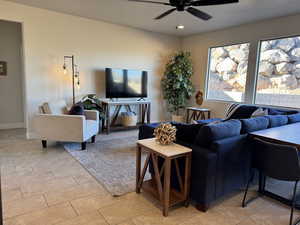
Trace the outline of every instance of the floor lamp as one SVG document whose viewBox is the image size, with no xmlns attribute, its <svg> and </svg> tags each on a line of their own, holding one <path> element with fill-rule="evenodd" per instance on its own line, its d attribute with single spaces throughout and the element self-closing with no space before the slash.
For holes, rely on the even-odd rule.
<svg viewBox="0 0 300 225">
<path fill-rule="evenodd" d="M 75 98 L 75 82 L 80 88 L 80 81 L 78 67 L 75 63 L 74 56 L 74 55 L 70 56 L 64 56 L 64 62 L 63 66 L 64 74 L 67 74 L 67 66 L 66 62 L 68 59 L 71 60 L 72 68 L 72 83 L 73 99 L 73 104 L 75 104 L 76 103 Z"/>
</svg>

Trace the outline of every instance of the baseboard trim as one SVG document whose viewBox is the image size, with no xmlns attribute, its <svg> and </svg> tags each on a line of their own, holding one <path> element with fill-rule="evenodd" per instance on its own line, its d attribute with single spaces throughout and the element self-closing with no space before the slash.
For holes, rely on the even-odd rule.
<svg viewBox="0 0 300 225">
<path fill-rule="evenodd" d="M 38 139 L 38 135 L 37 137 L 36 133 L 32 132 L 27 132 L 26 136 L 28 140 L 29 139 Z"/>
<path fill-rule="evenodd" d="M 0 130 L 9 129 L 25 128 L 25 124 L 23 123 L 6 123 L 4 124 L 0 124 Z"/>
</svg>

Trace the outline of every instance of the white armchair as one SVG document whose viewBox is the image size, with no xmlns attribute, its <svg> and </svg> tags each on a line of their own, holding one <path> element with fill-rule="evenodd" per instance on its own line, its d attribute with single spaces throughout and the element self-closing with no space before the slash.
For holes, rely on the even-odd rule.
<svg viewBox="0 0 300 225">
<path fill-rule="evenodd" d="M 93 144 L 95 142 L 95 138 L 99 131 L 99 115 L 98 111 L 88 110 L 90 111 L 84 111 L 84 115 L 67 115 L 67 104 L 63 101 L 57 101 L 55 102 L 49 102 L 44 104 L 40 108 L 41 113 L 35 116 L 34 120 L 34 124 L 35 130 L 38 136 L 42 141 L 42 146 L 46 149 L 48 140 L 56 141 L 69 142 L 80 142 L 82 145 L 82 150 L 86 150 L 86 144 L 87 140 L 91 138 Z"/>
</svg>

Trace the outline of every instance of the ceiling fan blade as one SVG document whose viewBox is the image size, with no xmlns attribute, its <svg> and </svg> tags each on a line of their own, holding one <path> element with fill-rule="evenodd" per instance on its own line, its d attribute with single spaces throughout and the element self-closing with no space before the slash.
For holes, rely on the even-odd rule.
<svg viewBox="0 0 300 225">
<path fill-rule="evenodd" d="M 191 7 L 190 7 L 186 9 L 186 11 L 198 18 L 204 20 L 208 20 L 212 18 L 213 17 L 208 14 L 195 8 Z"/>
<path fill-rule="evenodd" d="M 169 3 L 163 2 L 152 1 L 140 0 L 127 0 L 129 1 L 143 3 L 151 3 L 156 4 L 167 5 L 171 5 Z"/>
<path fill-rule="evenodd" d="M 172 8 L 174 9 L 171 9 L 167 11 L 155 18 L 155 20 L 158 20 L 170 14 L 175 11 L 176 11 L 176 8 Z"/>
<path fill-rule="evenodd" d="M 202 6 L 217 5 L 228 4 L 235 3 L 239 3 L 239 0 L 200 0 L 192 2 L 189 4 L 192 6 Z"/>
</svg>

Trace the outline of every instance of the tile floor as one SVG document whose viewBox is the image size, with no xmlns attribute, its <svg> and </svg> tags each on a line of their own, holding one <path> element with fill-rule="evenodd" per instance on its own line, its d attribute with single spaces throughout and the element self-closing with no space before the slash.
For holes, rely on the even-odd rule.
<svg viewBox="0 0 300 225">
<path fill-rule="evenodd" d="M 288 225 L 289 213 L 288 208 L 267 198 L 260 198 L 244 209 L 240 207 L 242 192 L 218 204 L 206 213 L 199 212 L 192 205 L 188 208 L 180 207 L 171 210 L 168 218 L 163 217 L 157 203 L 145 194 L 139 195 L 132 193 L 116 198 L 112 197 L 88 172 L 59 145 L 53 144 L 45 151 L 41 149 L 41 145 L 39 141 L 25 139 L 24 130 L 0 131 L 0 152 L 2 180 L 2 185 L 5 225 L 272 225 Z M 108 136 L 99 136 L 98 141 Z M 114 135 L 123 135 L 119 133 L 111 136 L 112 142 Z M 300 216 L 297 211 L 296 216 Z"/>
</svg>

